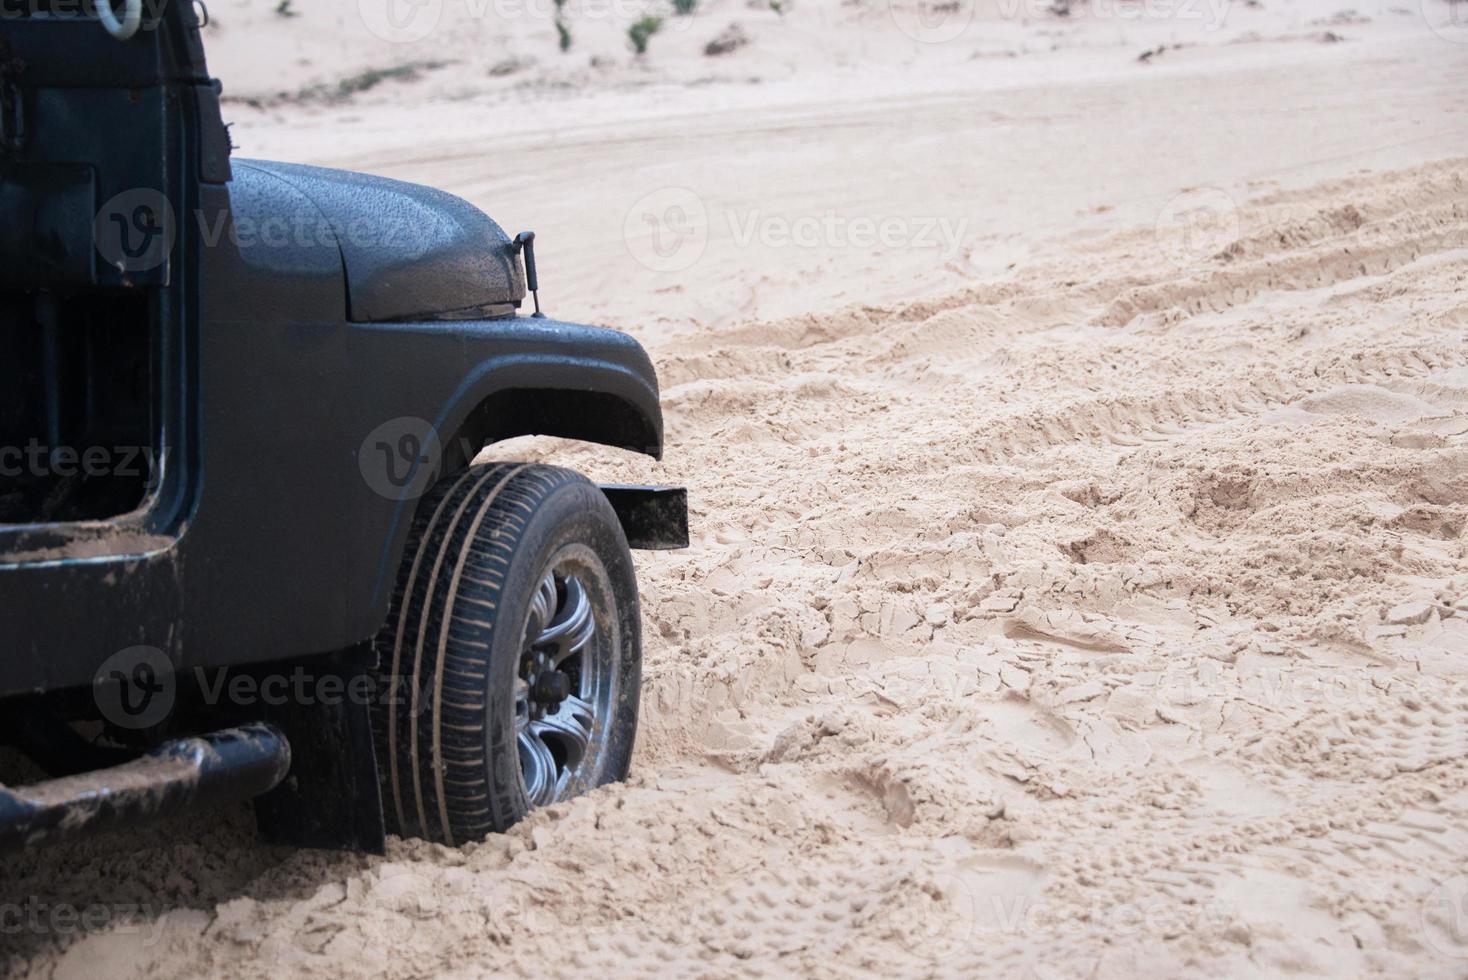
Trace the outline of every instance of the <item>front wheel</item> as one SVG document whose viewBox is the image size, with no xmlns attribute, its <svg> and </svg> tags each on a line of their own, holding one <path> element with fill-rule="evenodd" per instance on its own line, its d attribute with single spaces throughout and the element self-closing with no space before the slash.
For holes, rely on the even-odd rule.
<svg viewBox="0 0 1468 980">
<path fill-rule="evenodd" d="M 390 831 L 455 845 L 506 829 L 534 808 L 567 799 L 627 775 L 637 722 L 641 664 L 639 604 L 632 560 L 621 525 L 601 490 L 577 473 L 543 465 L 498 463 L 471 467 L 440 482 L 420 503 L 388 620 L 377 641 L 385 695 L 374 714 L 384 807 Z"/>
</svg>

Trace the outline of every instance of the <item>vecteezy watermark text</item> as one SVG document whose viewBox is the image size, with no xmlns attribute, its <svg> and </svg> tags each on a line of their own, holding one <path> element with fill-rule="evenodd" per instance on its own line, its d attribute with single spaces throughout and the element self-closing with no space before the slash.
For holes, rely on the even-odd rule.
<svg viewBox="0 0 1468 980">
<path fill-rule="evenodd" d="M 33 438 L 23 446 L 0 446 L 0 479 L 15 479 L 25 476 L 40 478 L 85 476 L 89 477 L 116 476 L 130 478 L 141 477 L 151 483 L 156 480 L 159 471 L 152 446 L 49 446 Z"/>
<path fill-rule="evenodd" d="M 144 935 L 143 946 L 153 946 L 159 941 L 163 924 L 152 905 L 145 903 L 91 903 L 80 905 L 63 902 L 47 902 L 35 896 L 28 896 L 23 899 L 0 901 L 0 936 L 36 935 L 65 936 L 110 930 L 114 932 Z"/>
<path fill-rule="evenodd" d="M 418 218 L 382 213 L 359 215 L 347 221 L 331 218 L 312 208 L 279 211 L 262 216 L 225 209 L 195 209 L 186 217 L 196 230 L 197 242 L 205 248 L 227 246 L 247 252 L 268 249 L 323 250 L 335 255 L 340 245 L 387 248 L 412 253 L 431 245 L 440 228 L 425 215 Z M 113 196 L 101 207 L 94 218 L 93 235 L 96 250 L 109 267 L 131 274 L 146 272 L 162 267 L 169 259 L 180 232 L 180 221 L 167 195 L 153 188 L 132 188 Z"/>
<path fill-rule="evenodd" d="M 817 214 L 789 217 L 782 215 L 765 215 L 758 208 L 741 215 L 730 210 L 724 214 L 736 246 L 744 248 L 755 242 L 766 248 L 795 247 L 799 248 L 912 249 L 936 249 L 944 259 L 955 257 L 960 248 L 968 224 L 967 219 L 955 219 L 949 216 L 846 216 L 832 209 Z"/>
<path fill-rule="evenodd" d="M 212 707 L 225 705 L 237 708 L 278 707 L 288 705 L 307 707 L 348 705 L 379 708 L 394 706 L 420 711 L 433 702 L 428 693 L 434 679 L 425 677 L 417 690 L 406 677 L 384 677 L 374 673 L 345 674 L 332 671 L 315 671 L 300 663 L 288 668 L 264 670 L 195 667 L 190 671 L 179 673 L 162 649 L 145 645 L 126 648 L 111 656 L 95 671 L 92 696 L 103 718 L 121 729 L 140 730 L 165 722 L 186 687 L 188 700 Z"/>
<path fill-rule="evenodd" d="M 56 19 L 95 19 L 95 0 L 0 0 L 0 20 L 27 18 L 42 15 Z M 165 9 L 172 0 L 142 0 L 143 17 L 142 29 L 153 29 L 159 22 Z"/>
<path fill-rule="evenodd" d="M 1022 22 L 1063 18 L 1068 21 L 1134 22 L 1140 21 L 1200 23 L 1205 31 L 1215 31 L 1223 27 L 1232 0 L 1076 0 L 998 0 L 998 14 L 1001 19 Z M 953 41 L 965 35 L 978 16 L 978 0 L 887 0 L 889 18 L 902 33 L 923 44 L 939 44 Z"/>
<path fill-rule="evenodd" d="M 644 195 L 629 209 L 624 222 L 624 240 L 633 259 L 654 272 L 670 273 L 688 269 L 700 260 L 715 232 L 726 235 L 736 248 L 856 250 L 923 250 L 942 261 L 952 260 L 961 252 L 968 232 L 968 218 L 949 215 L 849 214 L 833 208 L 811 213 L 768 213 L 761 209 L 710 211 L 697 193 L 686 187 L 666 187 Z"/>
<path fill-rule="evenodd" d="M 207 705 L 228 704 L 238 706 L 320 705 L 330 707 L 345 704 L 369 706 L 428 704 L 430 699 L 413 697 L 410 686 L 401 678 L 385 683 L 370 673 L 348 676 L 332 673 L 316 673 L 298 665 L 288 673 L 274 672 L 261 676 L 249 673 L 232 673 L 226 668 L 210 671 L 196 667 L 193 676 L 203 701 Z"/>
<path fill-rule="evenodd" d="M 358 0 L 358 11 L 362 22 L 369 32 L 382 41 L 405 44 L 423 41 L 443 26 L 447 30 L 462 31 L 466 21 L 534 20 L 548 23 L 562 13 L 577 21 L 611 20 L 620 23 L 629 23 L 649 10 L 646 0 L 566 0 L 565 4 L 552 0 Z M 692 17 L 674 17 L 665 22 L 665 30 L 682 30 L 693 21 Z M 444 14 L 452 8 L 453 14 L 445 25 Z"/>
</svg>

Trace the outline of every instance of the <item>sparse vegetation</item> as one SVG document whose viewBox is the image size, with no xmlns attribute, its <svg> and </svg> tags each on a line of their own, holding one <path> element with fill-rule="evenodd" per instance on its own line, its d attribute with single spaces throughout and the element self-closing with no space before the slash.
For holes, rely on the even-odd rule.
<svg viewBox="0 0 1468 980">
<path fill-rule="evenodd" d="M 274 9 L 275 14 L 281 17 L 290 18 L 299 16 L 299 12 L 293 9 L 293 0 L 281 0 Z"/>
<path fill-rule="evenodd" d="M 386 68 L 370 69 L 345 78 L 334 84 L 325 83 L 312 85 L 293 92 L 282 91 L 272 96 L 241 98 L 226 94 L 221 101 L 228 103 L 240 102 L 255 108 L 265 108 L 285 104 L 331 103 L 344 102 L 389 80 L 410 81 L 418 79 L 426 72 L 443 68 L 455 63 L 451 61 L 419 61 Z"/>
<path fill-rule="evenodd" d="M 704 51 L 705 56 L 721 56 L 732 52 L 748 44 L 750 38 L 738 23 L 732 23 L 706 44 Z"/>
<path fill-rule="evenodd" d="M 559 48 L 561 52 L 568 52 L 572 46 L 573 40 L 572 35 L 563 17 L 566 0 L 554 0 L 556 10 L 554 24 L 557 34 Z"/>
<path fill-rule="evenodd" d="M 790 6 L 789 0 L 768 0 L 768 4 L 769 8 L 778 15 L 783 18 Z"/>
<path fill-rule="evenodd" d="M 699 0 L 672 0 L 673 9 L 675 14 L 681 16 L 686 16 L 690 15 L 696 10 Z"/>
<path fill-rule="evenodd" d="M 661 29 L 663 22 L 662 18 L 654 15 L 645 15 L 628 28 L 627 34 L 634 51 L 639 56 L 645 55 L 651 37 Z"/>
<path fill-rule="evenodd" d="M 438 61 L 419 61 L 381 69 L 370 69 L 342 80 L 337 87 L 337 97 L 343 99 L 367 91 L 388 80 L 412 81 L 420 77 L 424 71 L 436 70 L 447 66 L 450 62 Z"/>
<path fill-rule="evenodd" d="M 510 57 L 501 60 L 490 67 L 488 74 L 493 77 L 504 77 L 522 70 L 529 66 L 530 62 L 518 57 Z"/>
</svg>

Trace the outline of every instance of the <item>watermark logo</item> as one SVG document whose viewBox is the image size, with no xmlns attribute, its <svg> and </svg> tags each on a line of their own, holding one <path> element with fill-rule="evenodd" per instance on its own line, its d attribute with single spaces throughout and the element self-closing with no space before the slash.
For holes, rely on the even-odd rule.
<svg viewBox="0 0 1468 980">
<path fill-rule="evenodd" d="M 1083 3 L 1072 0 L 999 0 L 999 10 L 1002 17 L 1009 20 L 1035 20 L 1050 17 L 1074 21 L 1113 22 L 1169 22 L 1202 24 L 1204 31 L 1213 32 L 1223 28 L 1231 0 L 1087 0 Z"/>
<path fill-rule="evenodd" d="M 974 892 L 964 880 L 956 875 L 941 872 L 931 876 L 920 888 L 909 891 L 894 912 L 892 923 L 900 933 L 904 945 L 915 955 L 934 962 L 950 958 L 972 945 L 981 910 Z"/>
<path fill-rule="evenodd" d="M 1421 907 L 1421 928 L 1427 945 L 1440 954 L 1459 959 L 1468 959 L 1468 875 L 1457 875 L 1443 882 L 1427 895 Z"/>
<path fill-rule="evenodd" d="M 1224 25 L 1230 0 L 1091 0 L 1081 3 L 1070 0 L 998 0 L 997 12 L 1000 19 L 1010 21 L 1079 20 L 1123 22 L 1147 21 L 1200 22 L 1206 31 L 1215 32 Z M 976 18 L 976 0 L 887 0 L 888 15 L 897 28 L 908 37 L 923 44 L 940 44 L 960 39 Z"/>
<path fill-rule="evenodd" d="M 669 273 L 688 269 L 701 258 L 708 244 L 709 234 L 708 212 L 701 198 L 689 188 L 675 187 L 657 190 L 639 199 L 627 213 L 624 223 L 624 237 L 631 255 L 641 264 L 654 272 Z"/>
<path fill-rule="evenodd" d="M 94 220 L 94 242 L 98 253 L 109 266 L 125 273 L 138 273 L 155 269 L 167 263 L 176 237 L 176 221 L 173 209 L 166 196 L 159 191 L 147 188 L 134 188 L 115 195 L 103 205 Z"/>
<path fill-rule="evenodd" d="M 1238 208 L 1232 197 L 1219 188 L 1207 187 L 1188 190 L 1172 198 L 1160 212 L 1155 227 L 1159 245 L 1175 263 L 1185 265 L 1211 258 L 1239 239 L 1241 224 Z"/>
<path fill-rule="evenodd" d="M 893 23 L 903 34 L 920 43 L 933 44 L 949 42 L 963 35 L 973 20 L 975 0 L 887 0 L 888 14 Z"/>
<path fill-rule="evenodd" d="M 120 728 L 134 730 L 150 728 L 164 721 L 172 711 L 176 696 L 176 679 L 172 663 L 163 651 L 155 647 L 140 645 L 118 651 L 102 663 L 93 676 L 93 698 L 104 719 Z"/>
<path fill-rule="evenodd" d="M 410 43 L 420 41 L 428 37 L 438 26 L 443 12 L 443 0 L 358 0 L 359 12 L 364 24 L 372 35 L 388 43 Z"/>
<path fill-rule="evenodd" d="M 1240 702 L 1276 711 L 1304 708 L 1324 708 L 1338 710 L 1375 705 L 1387 689 L 1378 678 L 1336 668 L 1299 664 L 1282 667 L 1262 666 L 1245 669 L 1206 657 L 1192 664 L 1164 669 L 1147 687 L 1160 705 L 1170 708 L 1184 708 Z M 1462 685 L 1456 680 L 1428 675 L 1393 677 L 1389 689 L 1398 696 L 1449 699 L 1457 697 Z"/>
<path fill-rule="evenodd" d="M 548 25 L 558 21 L 571 24 L 601 21 L 628 24 L 649 12 L 647 0 L 454 0 L 451 17 L 445 18 L 446 0 L 358 0 L 359 15 L 370 34 L 388 43 L 411 43 L 421 41 L 440 30 L 461 31 L 468 22 L 530 20 Z M 662 33 L 687 30 L 694 22 L 695 17 L 674 15 L 662 18 L 658 30 Z"/>
<path fill-rule="evenodd" d="M 1453 43 L 1468 44 L 1468 0 L 1419 0 L 1420 11 L 1424 20 L 1431 31 L 1442 39 Z"/>
<path fill-rule="evenodd" d="M 393 500 L 416 500 L 431 487 L 437 475 L 442 457 L 442 447 L 436 430 L 432 424 L 421 418 L 406 416 L 391 419 L 372 430 L 363 441 L 358 451 L 359 470 L 370 488 L 381 496 Z"/>
</svg>

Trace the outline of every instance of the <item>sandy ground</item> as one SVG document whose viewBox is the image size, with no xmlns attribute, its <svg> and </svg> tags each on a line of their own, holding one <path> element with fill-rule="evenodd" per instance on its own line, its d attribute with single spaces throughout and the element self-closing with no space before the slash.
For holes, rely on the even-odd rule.
<svg viewBox="0 0 1468 980">
<path fill-rule="evenodd" d="M 254 844 L 246 807 L 20 859 L 5 869 L 6 892 L 43 927 L 0 929 L 11 972 L 48 977 L 991 975 L 1049 977 L 1364 975 L 1455 977 L 1468 973 L 1468 96 L 1468 47 L 1440 9 L 1231 3 L 1219 22 L 1037 11 L 802 2 L 783 14 L 718 0 L 633 59 L 613 18 L 579 20 L 572 55 L 557 54 L 548 16 L 447 19 L 427 42 L 380 45 L 341 2 L 278 17 L 269 4 L 214 1 L 213 68 L 227 79 L 240 152 L 351 166 L 442 185 L 541 235 L 543 292 L 554 314 L 615 324 L 643 338 L 661 369 L 670 438 L 666 465 L 540 439 L 499 450 L 617 477 L 686 482 L 694 504 L 694 548 L 640 558 L 647 637 L 643 730 L 631 781 L 539 813 L 508 834 L 457 850 L 393 839 L 387 859 L 275 850 Z M 342 77 L 432 56 L 454 63 L 338 98 Z M 753 40 L 719 59 L 700 51 L 734 20 Z M 56 907 L 95 913 L 90 925 L 56 923 Z M 933 35 L 954 11 L 971 15 L 955 37 Z"/>
</svg>

